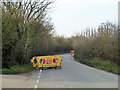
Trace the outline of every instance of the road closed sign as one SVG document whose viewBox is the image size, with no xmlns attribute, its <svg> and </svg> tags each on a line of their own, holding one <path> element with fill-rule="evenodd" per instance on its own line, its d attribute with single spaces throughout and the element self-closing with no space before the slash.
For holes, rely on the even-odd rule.
<svg viewBox="0 0 120 90">
<path fill-rule="evenodd" d="M 31 59 L 32 64 L 33 62 L 33 67 L 43 68 L 50 67 L 61 68 L 62 62 L 62 57 L 58 55 L 54 55 L 56 56 L 36 56 Z"/>
<path fill-rule="evenodd" d="M 47 59 L 47 64 L 52 64 L 52 59 Z"/>
<path fill-rule="evenodd" d="M 70 53 L 71 55 L 75 53 L 74 50 L 71 50 Z"/>
</svg>

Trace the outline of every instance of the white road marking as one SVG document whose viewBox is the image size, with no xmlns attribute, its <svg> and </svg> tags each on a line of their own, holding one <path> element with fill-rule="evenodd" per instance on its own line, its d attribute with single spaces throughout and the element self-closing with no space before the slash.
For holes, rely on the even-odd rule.
<svg viewBox="0 0 120 90">
<path fill-rule="evenodd" d="M 37 84 L 39 81 L 40 80 L 37 80 Z"/>
<path fill-rule="evenodd" d="M 79 63 L 77 62 L 73 62 L 77 64 Z"/>
<path fill-rule="evenodd" d="M 38 74 L 41 75 L 41 73 Z"/>
<path fill-rule="evenodd" d="M 40 78 L 40 76 L 37 77 Z"/>
<path fill-rule="evenodd" d="M 41 68 L 40 70 L 40 74 L 42 72 Z"/>
<path fill-rule="evenodd" d="M 38 77 L 39 79 L 42 71 L 43 70 L 40 70 Z M 39 86 L 35 85 L 34 88 L 37 88 Z M 35 81 L 38 83 L 39 83 L 39 80 Z"/>
<path fill-rule="evenodd" d="M 35 85 L 34 88 L 37 88 L 37 85 Z"/>
</svg>

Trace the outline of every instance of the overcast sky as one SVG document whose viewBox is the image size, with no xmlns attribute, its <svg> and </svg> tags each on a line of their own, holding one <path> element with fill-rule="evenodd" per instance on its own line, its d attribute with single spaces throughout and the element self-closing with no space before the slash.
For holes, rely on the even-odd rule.
<svg viewBox="0 0 120 90">
<path fill-rule="evenodd" d="M 69 37 L 73 35 L 77 32 L 79 32 L 85 30 L 87 28 L 96 28 L 103 22 L 109 21 L 115 23 L 119 22 L 118 21 L 118 1 L 120 0 L 56 0 L 55 4 L 55 8 L 53 12 L 52 13 L 51 18 L 52 16 L 52 21 L 54 24 L 56 31 L 56 33 L 60 35 L 64 35 L 65 37 Z"/>
</svg>

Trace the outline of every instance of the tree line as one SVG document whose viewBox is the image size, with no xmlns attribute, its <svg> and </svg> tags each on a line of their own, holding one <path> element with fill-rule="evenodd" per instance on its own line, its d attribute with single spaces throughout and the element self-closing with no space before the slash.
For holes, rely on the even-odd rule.
<svg viewBox="0 0 120 90">
<path fill-rule="evenodd" d="M 33 56 L 42 55 L 54 54 L 59 52 L 67 52 L 70 50 L 71 46 L 68 43 L 71 41 L 68 39 L 63 38 L 65 37 L 60 36 L 56 36 L 54 32 L 55 32 L 53 22 L 52 24 L 51 19 L 49 16 L 50 12 L 52 8 L 52 5 L 54 2 L 50 0 L 42 0 L 38 2 L 21 1 L 23 2 L 2 2 L 2 67 L 5 68 L 9 68 L 14 65 L 19 65 L 28 64 Z"/>
<path fill-rule="evenodd" d="M 86 29 L 86 31 L 82 32 L 79 34 L 79 33 L 72 37 L 74 43 L 73 44 L 74 50 L 75 48 L 76 55 L 80 56 L 80 58 L 78 59 L 82 60 L 86 58 L 92 58 L 92 59 L 96 58 L 102 60 L 108 60 L 114 63 L 119 64 L 120 64 L 120 62 L 118 56 L 118 27 L 117 25 L 112 23 L 108 21 L 104 23 L 100 23 L 102 24 L 96 29 L 92 29 L 94 28 L 90 29 L 90 28 Z"/>
</svg>

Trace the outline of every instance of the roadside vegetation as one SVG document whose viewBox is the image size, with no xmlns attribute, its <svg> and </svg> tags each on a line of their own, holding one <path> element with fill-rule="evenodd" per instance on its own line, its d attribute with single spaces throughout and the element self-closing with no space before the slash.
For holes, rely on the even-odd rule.
<svg viewBox="0 0 120 90">
<path fill-rule="evenodd" d="M 32 65 L 24 65 L 18 66 L 20 65 L 15 65 L 9 68 L 10 69 L 6 68 L 2 69 L 2 73 L 5 74 L 14 74 L 27 72 L 31 70 L 32 70 Z"/>
<path fill-rule="evenodd" d="M 118 67 L 120 64 L 119 58 L 118 55 L 119 54 L 118 51 L 118 30 L 117 25 L 114 24 L 109 22 L 105 22 L 107 23 L 103 23 L 97 28 L 99 29 L 86 29 L 86 31 L 84 32 L 79 33 L 81 34 L 77 34 L 77 35 L 72 37 L 74 40 L 73 46 L 75 50 L 75 59 L 79 62 L 83 63 L 90 66 L 96 67 L 100 69 L 103 69 L 110 72 L 119 73 L 120 75 L 120 67 Z"/>
<path fill-rule="evenodd" d="M 120 74 L 120 66 L 119 66 L 116 64 L 108 60 L 102 60 L 95 58 L 97 59 L 86 59 L 82 60 L 78 58 L 80 58 L 80 56 L 76 56 L 75 54 L 74 58 L 75 57 L 77 61 L 83 64 L 85 64 L 92 67 L 104 70 L 108 72 L 111 72 L 116 74 Z"/>
</svg>

